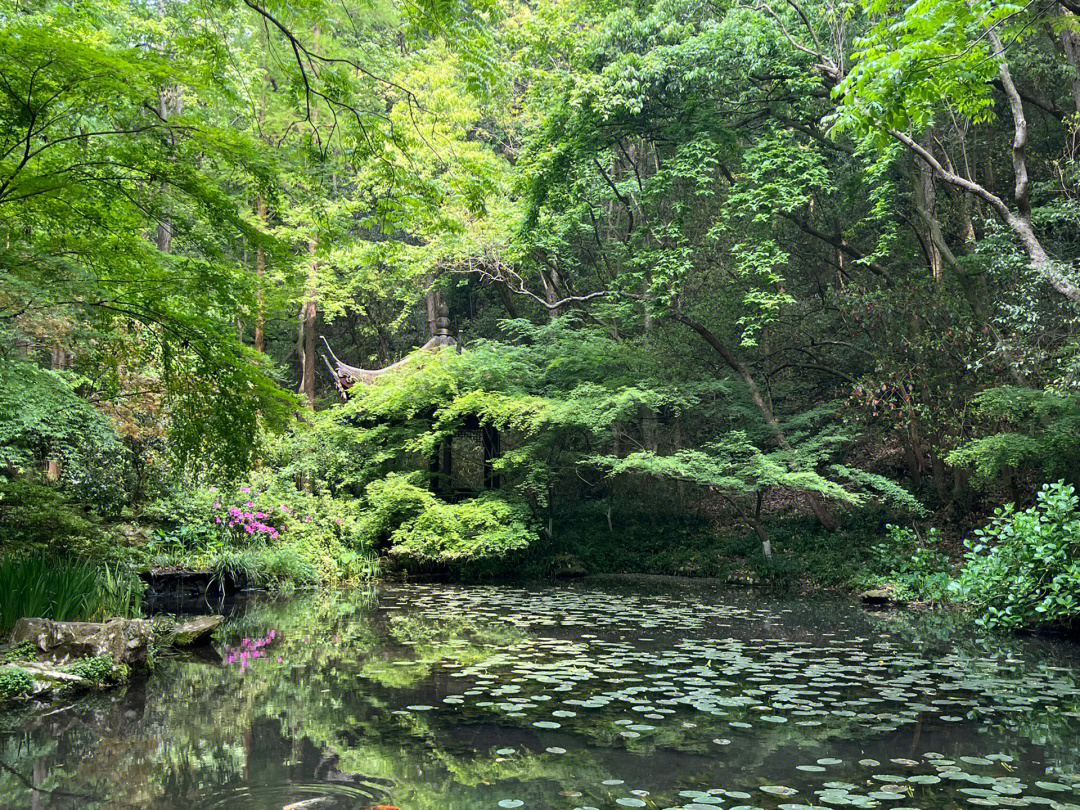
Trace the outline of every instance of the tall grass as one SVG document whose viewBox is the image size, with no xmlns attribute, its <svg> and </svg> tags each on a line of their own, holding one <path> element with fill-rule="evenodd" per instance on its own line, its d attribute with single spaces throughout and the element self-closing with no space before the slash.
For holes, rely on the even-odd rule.
<svg viewBox="0 0 1080 810">
<path fill-rule="evenodd" d="M 8 631 L 20 617 L 43 617 L 61 621 L 96 620 L 117 616 L 129 617 L 141 615 L 144 588 L 138 578 L 117 568 L 97 567 L 81 561 L 60 559 L 31 559 L 18 562 L 0 560 L 0 633 Z"/>
</svg>

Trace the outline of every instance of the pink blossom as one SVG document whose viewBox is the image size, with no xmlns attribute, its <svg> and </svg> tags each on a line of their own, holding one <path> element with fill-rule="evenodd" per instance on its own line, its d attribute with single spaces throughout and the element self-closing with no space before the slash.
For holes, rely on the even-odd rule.
<svg viewBox="0 0 1080 810">
<path fill-rule="evenodd" d="M 245 493 L 243 494 L 248 494 L 252 491 L 250 487 L 242 487 L 241 489 L 240 487 L 240 492 Z"/>
</svg>

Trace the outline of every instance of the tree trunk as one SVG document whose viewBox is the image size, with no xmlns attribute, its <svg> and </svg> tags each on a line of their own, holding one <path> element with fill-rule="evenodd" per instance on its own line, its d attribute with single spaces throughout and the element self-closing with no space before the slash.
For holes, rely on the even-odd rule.
<svg viewBox="0 0 1080 810">
<path fill-rule="evenodd" d="M 256 298 L 256 315 L 254 337 L 254 349 L 260 353 L 265 351 L 265 337 L 264 333 L 265 323 L 264 285 L 266 266 L 266 259 L 264 249 L 260 243 L 256 250 L 256 273 L 257 277 Z M 265 229 L 267 220 L 267 210 L 264 197 L 259 193 L 256 202 L 256 210 L 260 226 Z"/>
<path fill-rule="evenodd" d="M 733 370 L 745 383 L 750 393 L 753 402 L 761 414 L 779 446 L 786 450 L 791 450 L 791 446 L 771 408 L 762 395 L 755 381 L 749 371 L 719 340 L 713 333 L 701 324 L 681 313 L 676 311 L 674 318 L 688 326 L 702 337 L 722 358 L 727 366 Z M 837 528 L 837 521 L 826 508 L 819 495 L 813 491 L 806 494 L 811 510 L 822 526 L 831 531 Z"/>
<path fill-rule="evenodd" d="M 317 277 L 318 265 L 315 255 L 318 242 L 312 237 L 309 241 L 309 252 L 310 256 L 308 276 L 301 318 L 301 380 L 300 391 L 304 396 L 309 408 L 314 408 L 315 396 L 316 327 L 317 313 Z"/>
<path fill-rule="evenodd" d="M 921 161 L 915 159 L 915 166 L 917 172 L 914 183 L 914 196 L 916 209 L 927 213 L 923 225 L 927 230 L 926 242 L 929 255 L 928 259 L 933 280 L 940 285 L 943 279 L 943 262 L 940 249 L 930 233 L 927 223 L 931 217 L 936 219 L 936 188 L 932 171 L 928 165 Z"/>
<path fill-rule="evenodd" d="M 1075 110 L 1080 114 L 1080 18 L 1070 10 L 1062 7 L 1061 11 L 1064 22 L 1061 33 L 1061 43 L 1067 62 L 1071 68 L 1070 80 Z"/>
<path fill-rule="evenodd" d="M 67 368 L 69 364 L 69 356 L 63 347 L 55 345 L 51 354 L 51 367 L 55 370 L 62 370 Z M 53 457 L 46 460 L 46 467 L 45 471 L 47 480 L 52 481 L 56 481 L 60 478 L 62 471 L 60 458 Z"/>
<path fill-rule="evenodd" d="M 161 90 L 159 94 L 159 107 L 158 114 L 163 122 L 167 122 L 171 117 L 183 113 L 183 104 L 180 87 L 174 85 Z M 166 214 L 160 219 L 156 233 L 155 242 L 160 251 L 167 254 L 171 253 L 174 229 L 172 218 Z M 170 133 L 170 142 L 174 141 Z"/>
</svg>

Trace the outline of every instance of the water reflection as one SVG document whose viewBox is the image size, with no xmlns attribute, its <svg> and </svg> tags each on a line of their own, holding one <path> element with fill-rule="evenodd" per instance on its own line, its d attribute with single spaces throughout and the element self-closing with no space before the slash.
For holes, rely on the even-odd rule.
<svg viewBox="0 0 1080 810">
<path fill-rule="evenodd" d="M 755 594 L 623 585 L 597 588 L 391 587 L 364 593 L 327 593 L 284 600 L 260 599 L 237 605 L 215 654 L 166 658 L 148 679 L 41 712 L 0 715 L 0 808 L 227 808 L 353 810 L 370 807 L 429 808 L 746 808 L 1032 806 L 1080 810 L 1080 695 L 1077 648 L 1064 643 L 970 639 L 936 616 L 870 615 L 844 603 L 814 598 L 789 602 Z"/>
</svg>

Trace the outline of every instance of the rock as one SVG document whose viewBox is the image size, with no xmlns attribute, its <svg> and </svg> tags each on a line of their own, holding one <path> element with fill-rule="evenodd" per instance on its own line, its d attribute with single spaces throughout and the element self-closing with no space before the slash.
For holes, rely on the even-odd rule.
<svg viewBox="0 0 1080 810">
<path fill-rule="evenodd" d="M 552 576 L 559 579 L 576 578 L 582 577 L 587 575 L 587 571 L 579 558 L 571 554 L 562 554 L 552 558 Z"/>
<path fill-rule="evenodd" d="M 761 583 L 753 572 L 742 570 L 728 571 L 724 579 L 726 584 L 735 586 L 752 587 L 760 585 Z"/>
<path fill-rule="evenodd" d="M 39 654 L 47 657 L 52 664 L 59 666 L 84 657 L 95 657 L 111 653 L 114 663 L 138 667 L 146 665 L 153 633 L 151 622 L 147 620 L 115 618 L 103 623 L 85 622 L 60 622 L 39 618 L 21 618 L 15 625 L 12 635 L 13 643 L 31 642 Z"/>
<path fill-rule="evenodd" d="M 178 624 L 173 631 L 172 642 L 175 646 L 186 647 L 208 642 L 212 633 L 224 622 L 224 615 L 209 615 L 200 617 Z"/>
<path fill-rule="evenodd" d="M 50 665 L 39 663 L 31 663 L 23 666 L 33 676 L 35 683 L 34 692 L 35 696 L 66 687 L 90 687 L 95 685 L 81 676 L 56 669 Z"/>
<path fill-rule="evenodd" d="M 890 584 L 880 588 L 868 590 L 863 592 L 858 595 L 860 600 L 865 604 L 870 605 L 889 605 L 897 602 L 895 596 L 896 590 L 895 586 Z"/>
</svg>

